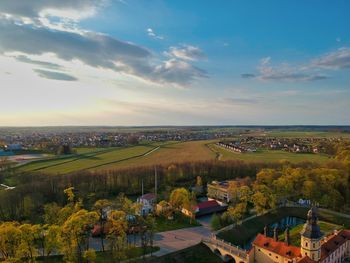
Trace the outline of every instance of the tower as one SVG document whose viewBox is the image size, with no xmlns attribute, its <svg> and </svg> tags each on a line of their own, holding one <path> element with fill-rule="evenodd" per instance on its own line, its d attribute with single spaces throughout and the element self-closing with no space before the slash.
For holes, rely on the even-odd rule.
<svg viewBox="0 0 350 263">
<path fill-rule="evenodd" d="M 300 231 L 301 237 L 301 252 L 302 256 L 307 256 L 311 258 L 311 259 L 315 261 L 319 261 L 321 256 L 321 240 L 323 236 L 323 235 L 320 230 L 320 228 L 318 224 L 317 212 L 316 207 L 312 207 L 308 212 L 307 217 L 307 221 L 304 226 L 301 232 Z"/>
</svg>

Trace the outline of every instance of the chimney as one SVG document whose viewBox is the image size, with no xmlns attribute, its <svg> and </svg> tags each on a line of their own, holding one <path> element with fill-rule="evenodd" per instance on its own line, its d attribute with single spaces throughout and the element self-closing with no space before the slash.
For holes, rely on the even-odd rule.
<svg viewBox="0 0 350 263">
<path fill-rule="evenodd" d="M 289 227 L 288 225 L 285 231 L 285 242 L 288 247 L 290 244 L 290 234 Z"/>
<path fill-rule="evenodd" d="M 274 229 L 273 233 L 273 237 L 274 241 L 276 241 L 277 243 L 278 239 L 278 232 L 277 225 Z"/>
<path fill-rule="evenodd" d="M 264 236 L 267 237 L 268 237 L 268 229 L 267 225 L 265 225 L 264 230 Z"/>
</svg>

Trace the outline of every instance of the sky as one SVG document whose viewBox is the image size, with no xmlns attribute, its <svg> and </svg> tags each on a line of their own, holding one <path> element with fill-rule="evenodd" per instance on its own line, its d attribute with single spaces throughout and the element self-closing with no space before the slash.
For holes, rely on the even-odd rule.
<svg viewBox="0 0 350 263">
<path fill-rule="evenodd" d="M 0 0 L 0 126 L 108 125 L 112 126 L 185 125 L 350 125 L 350 0 L 310 0 L 306 1 L 278 0 L 224 0 L 218 1 L 200 0 L 54 0 Z"/>
</svg>

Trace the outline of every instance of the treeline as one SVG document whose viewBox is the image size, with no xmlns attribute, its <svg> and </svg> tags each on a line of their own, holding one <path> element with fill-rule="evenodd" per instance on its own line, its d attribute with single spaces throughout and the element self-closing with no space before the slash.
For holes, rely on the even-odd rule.
<svg viewBox="0 0 350 263">
<path fill-rule="evenodd" d="M 0 220 L 38 220 L 38 215 L 42 214 L 42 206 L 47 203 L 55 202 L 61 205 L 65 205 L 65 197 L 62 191 L 68 187 L 75 187 L 77 195 L 84 198 L 86 208 L 96 200 L 102 198 L 110 198 L 117 195 L 122 192 L 128 195 L 139 195 L 141 192 L 141 186 L 143 181 L 145 191 L 153 191 L 155 180 L 155 168 L 157 173 L 159 191 L 163 198 L 167 198 L 171 189 L 178 187 L 189 187 L 195 184 L 196 176 L 201 176 L 204 184 L 213 180 L 222 180 L 239 177 L 255 177 L 256 173 L 263 168 L 276 168 L 282 165 L 279 163 L 270 164 L 258 163 L 247 163 L 240 161 L 204 161 L 206 162 L 185 163 L 166 165 L 167 166 L 129 168 L 125 169 L 93 172 L 83 171 L 65 175 L 49 175 L 33 173 L 25 173 L 13 175 L 12 180 L 15 180 L 17 187 L 10 191 L 0 191 Z"/>
<path fill-rule="evenodd" d="M 254 178 L 259 171 L 265 168 L 278 169 L 284 167 L 317 168 L 321 165 L 317 163 L 312 163 L 308 162 L 295 164 L 291 164 L 287 162 L 265 163 L 251 163 L 240 161 L 205 161 L 201 162 L 189 162 L 153 167 L 148 166 L 115 170 L 91 172 L 85 171 L 64 175 L 50 175 L 33 173 L 35 172 L 12 175 L 12 181 L 16 181 L 17 187 L 10 191 L 0 191 L 0 220 L 25 220 L 36 221 L 40 220 L 38 215 L 42 214 L 43 205 L 47 203 L 55 202 L 61 205 L 65 205 L 65 196 L 62 194 L 64 189 L 68 187 L 73 187 L 77 190 L 77 195 L 84 198 L 84 207 L 89 208 L 97 199 L 106 198 L 112 198 L 122 192 L 128 195 L 137 195 L 141 194 L 141 186 L 143 181 L 145 191 L 154 191 L 155 175 L 155 169 L 157 170 L 158 186 L 158 192 L 163 199 L 167 199 L 170 192 L 173 188 L 180 187 L 188 188 L 195 184 L 197 176 L 201 177 L 204 185 L 213 180 L 223 180 L 244 177 L 249 177 Z M 338 169 L 343 169 L 343 166 L 337 162 L 330 162 L 325 166 L 342 166 Z"/>
</svg>

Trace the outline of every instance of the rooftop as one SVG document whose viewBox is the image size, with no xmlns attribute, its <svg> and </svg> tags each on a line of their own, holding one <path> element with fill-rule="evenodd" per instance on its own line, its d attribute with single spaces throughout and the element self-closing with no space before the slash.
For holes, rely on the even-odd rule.
<svg viewBox="0 0 350 263">
<path fill-rule="evenodd" d="M 300 248 L 295 246 L 289 245 L 288 245 L 284 242 L 280 241 L 276 241 L 272 238 L 270 237 L 266 237 L 266 236 L 262 234 L 258 234 L 254 241 L 253 240 L 253 245 L 267 250 L 284 257 L 292 259 L 293 258 L 299 257 L 301 256 L 300 252 Z"/>
</svg>

